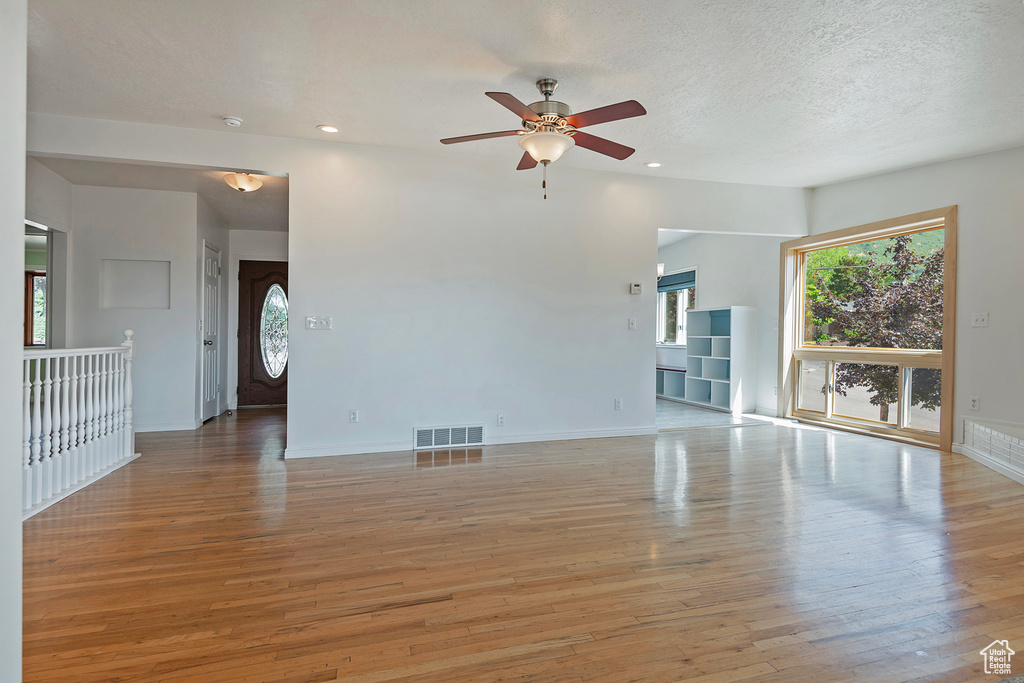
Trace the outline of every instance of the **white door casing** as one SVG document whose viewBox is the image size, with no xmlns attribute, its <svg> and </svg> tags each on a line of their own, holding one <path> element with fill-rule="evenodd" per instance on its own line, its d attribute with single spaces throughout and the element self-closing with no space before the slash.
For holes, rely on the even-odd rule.
<svg viewBox="0 0 1024 683">
<path fill-rule="evenodd" d="M 204 242 L 201 327 L 201 382 L 202 421 L 219 415 L 221 390 L 220 381 L 220 370 L 221 340 L 219 335 L 221 315 L 220 298 L 221 255 L 220 250 Z"/>
</svg>

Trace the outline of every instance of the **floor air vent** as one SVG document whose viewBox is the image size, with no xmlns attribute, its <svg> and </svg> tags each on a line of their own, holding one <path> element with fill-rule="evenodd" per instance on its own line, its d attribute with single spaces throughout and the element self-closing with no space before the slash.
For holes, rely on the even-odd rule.
<svg viewBox="0 0 1024 683">
<path fill-rule="evenodd" d="M 466 426 L 428 427 L 416 428 L 414 436 L 415 449 L 432 448 L 444 446 L 483 445 L 483 425 L 468 425 Z"/>
</svg>

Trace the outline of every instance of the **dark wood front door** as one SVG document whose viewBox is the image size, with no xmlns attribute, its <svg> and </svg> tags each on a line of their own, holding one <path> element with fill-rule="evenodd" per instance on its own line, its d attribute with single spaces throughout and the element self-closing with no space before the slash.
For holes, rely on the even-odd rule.
<svg viewBox="0 0 1024 683">
<path fill-rule="evenodd" d="M 284 349 L 282 354 L 280 331 L 281 291 L 287 297 L 287 262 L 239 261 L 238 406 L 287 404 L 287 327 L 284 328 Z M 268 306 L 268 293 L 272 297 Z"/>
</svg>

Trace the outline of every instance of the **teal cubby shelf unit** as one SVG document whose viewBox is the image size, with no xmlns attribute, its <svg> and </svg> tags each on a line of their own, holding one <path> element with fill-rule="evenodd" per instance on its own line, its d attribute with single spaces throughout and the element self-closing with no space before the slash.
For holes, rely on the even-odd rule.
<svg viewBox="0 0 1024 683">
<path fill-rule="evenodd" d="M 756 371 L 756 352 L 755 339 L 757 310 L 752 307 L 734 306 L 729 308 L 692 310 L 687 312 L 687 368 L 683 398 L 687 403 L 737 414 L 754 411 L 756 407 L 755 383 Z"/>
<path fill-rule="evenodd" d="M 664 398 L 676 401 L 682 401 L 685 397 L 685 380 L 687 371 L 682 369 L 659 367 L 657 370 L 657 378 L 656 395 L 661 398 Z"/>
</svg>

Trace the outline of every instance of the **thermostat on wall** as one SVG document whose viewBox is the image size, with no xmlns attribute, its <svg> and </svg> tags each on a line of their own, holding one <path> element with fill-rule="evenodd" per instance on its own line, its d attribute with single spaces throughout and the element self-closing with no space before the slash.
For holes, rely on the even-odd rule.
<svg viewBox="0 0 1024 683">
<path fill-rule="evenodd" d="M 630 283 L 630 295 L 638 295 L 642 294 L 642 283 Z"/>
</svg>

